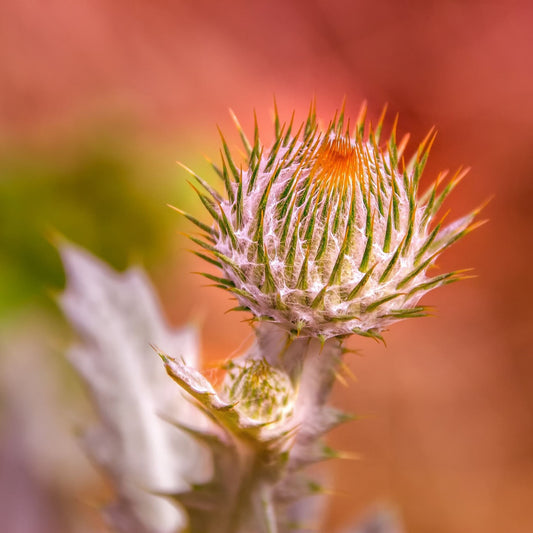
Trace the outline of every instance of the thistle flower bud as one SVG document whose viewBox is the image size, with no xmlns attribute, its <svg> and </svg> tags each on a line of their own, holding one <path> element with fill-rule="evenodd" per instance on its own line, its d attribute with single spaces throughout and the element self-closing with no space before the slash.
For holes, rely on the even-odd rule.
<svg viewBox="0 0 533 533">
<path fill-rule="evenodd" d="M 282 422 L 292 414 L 296 395 L 289 378 L 286 373 L 271 366 L 263 360 L 248 359 L 241 364 L 233 361 L 227 365 L 227 379 L 223 392 L 230 402 L 236 404 L 236 409 L 246 416 L 260 423 L 268 424 Z"/>
<path fill-rule="evenodd" d="M 313 104 L 306 121 L 294 134 L 294 122 L 281 126 L 276 112 L 274 145 L 267 151 L 261 144 L 256 123 L 253 145 L 249 142 L 235 120 L 248 155 L 247 167 L 239 170 L 223 137 L 222 169 L 215 168 L 225 184 L 225 198 L 192 172 L 207 193 L 197 191 L 201 200 L 213 218 L 214 226 L 207 226 L 190 216 L 185 215 L 207 233 L 206 240 L 192 238 L 209 253 L 198 254 L 221 269 L 222 277 L 204 274 L 236 296 L 242 309 L 251 311 L 256 318 L 272 321 L 294 334 L 325 339 L 354 333 L 379 337 L 379 332 L 396 320 L 425 315 L 425 308 L 416 304 L 431 289 L 461 279 L 461 270 L 431 277 L 427 272 L 442 251 L 474 228 L 473 220 L 479 209 L 447 226 L 435 218 L 444 200 L 469 170 L 459 170 L 441 191 L 439 186 L 447 173 L 441 173 L 429 191 L 419 197 L 418 188 L 422 172 L 435 136 L 431 130 L 407 165 L 403 158 L 408 136 L 397 144 L 395 122 L 388 141 L 380 142 L 384 112 L 376 128 L 366 127 L 364 107 L 353 132 L 344 121 L 344 111 L 335 117 L 326 129 L 320 131 Z"/>
</svg>

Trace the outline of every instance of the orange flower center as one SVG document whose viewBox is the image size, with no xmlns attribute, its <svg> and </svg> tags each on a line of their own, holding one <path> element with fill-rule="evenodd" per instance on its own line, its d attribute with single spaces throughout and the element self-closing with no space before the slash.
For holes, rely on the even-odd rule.
<svg viewBox="0 0 533 533">
<path fill-rule="evenodd" d="M 361 156 L 357 146 L 348 136 L 335 136 L 337 137 L 324 139 L 317 151 L 313 157 L 314 161 L 310 173 L 318 182 L 318 186 L 325 187 L 330 190 L 334 188 L 338 190 L 344 190 L 349 183 L 354 183 L 356 178 L 360 178 Z"/>
</svg>

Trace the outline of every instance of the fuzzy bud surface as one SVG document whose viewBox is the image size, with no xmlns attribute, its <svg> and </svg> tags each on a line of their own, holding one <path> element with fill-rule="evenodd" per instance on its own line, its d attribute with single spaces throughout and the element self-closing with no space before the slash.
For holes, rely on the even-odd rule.
<svg viewBox="0 0 533 533">
<path fill-rule="evenodd" d="M 379 332 L 397 320 L 426 315 L 426 308 L 417 305 L 421 297 L 433 288 L 461 279 L 461 270 L 431 277 L 428 270 L 442 251 L 477 225 L 472 222 L 478 210 L 446 226 L 436 216 L 445 198 L 469 170 L 458 170 L 445 187 L 440 187 L 446 173 L 441 173 L 426 193 L 419 195 L 419 181 L 435 136 L 431 131 L 406 165 L 403 158 L 408 136 L 396 143 L 396 122 L 387 141 L 381 142 L 383 114 L 376 129 L 365 126 L 364 109 L 353 132 L 345 123 L 343 111 L 323 131 L 319 128 L 312 105 L 307 121 L 294 133 L 293 121 L 283 126 L 275 119 L 276 139 L 268 151 L 262 146 L 256 127 L 253 145 L 249 143 L 236 121 L 248 155 L 247 168 L 239 171 L 223 138 L 223 168 L 217 170 L 225 185 L 226 193 L 224 197 L 195 175 L 208 193 L 196 191 L 215 221 L 213 227 L 197 222 L 208 234 L 206 241 L 196 240 L 210 255 L 199 254 L 222 269 L 222 277 L 208 276 L 237 297 L 241 309 L 250 311 L 259 319 L 272 321 L 293 334 L 326 339 L 356 334 L 379 337 Z"/>
</svg>

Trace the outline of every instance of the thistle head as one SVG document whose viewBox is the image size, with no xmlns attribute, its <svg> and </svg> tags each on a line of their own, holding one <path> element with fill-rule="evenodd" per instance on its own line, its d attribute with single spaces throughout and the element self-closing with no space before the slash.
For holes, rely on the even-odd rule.
<svg viewBox="0 0 533 533">
<path fill-rule="evenodd" d="M 207 253 L 198 254 L 220 268 L 222 277 L 206 276 L 235 295 L 240 304 L 238 308 L 251 311 L 256 318 L 271 321 L 294 334 L 325 339 L 354 333 L 376 337 L 386 326 L 400 319 L 425 315 L 425 308 L 418 305 L 420 298 L 429 290 L 461 278 L 460 270 L 431 277 L 428 270 L 442 251 L 474 228 L 473 220 L 479 209 L 446 226 L 436 216 L 446 197 L 468 171 L 460 170 L 441 188 L 446 172 L 441 173 L 426 193 L 418 194 L 419 182 L 435 135 L 431 130 L 406 164 L 403 156 L 408 137 L 396 142 L 396 120 L 388 139 L 382 140 L 383 113 L 376 128 L 366 125 L 364 106 L 353 131 L 345 122 L 343 110 L 322 130 L 317 123 L 313 104 L 305 123 L 296 129 L 292 120 L 281 127 L 276 111 L 274 144 L 267 150 L 261 143 L 256 122 L 253 144 L 249 142 L 235 120 L 248 155 L 244 167 L 237 166 L 223 137 L 222 168 L 215 167 L 225 186 L 225 196 L 210 188 L 204 180 L 192 173 L 208 193 L 197 191 L 201 200 L 213 218 L 213 226 L 206 225 L 187 215 L 207 234 L 204 240 L 192 237 Z"/>
<path fill-rule="evenodd" d="M 223 393 L 229 402 L 235 405 L 242 414 L 257 422 L 266 424 L 279 423 L 289 418 L 293 410 L 295 397 L 295 392 L 288 375 L 284 372 L 271 366 L 264 360 L 248 359 L 241 363 L 233 361 L 227 364 L 227 378 Z"/>
</svg>

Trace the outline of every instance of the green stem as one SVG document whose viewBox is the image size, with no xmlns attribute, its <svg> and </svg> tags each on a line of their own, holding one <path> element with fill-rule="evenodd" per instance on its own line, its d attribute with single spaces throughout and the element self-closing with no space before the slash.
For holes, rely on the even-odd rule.
<svg viewBox="0 0 533 533">
<path fill-rule="evenodd" d="M 241 479 L 240 485 L 233 501 L 234 507 L 230 515 L 227 528 L 227 533 L 246 533 L 253 531 L 259 533 L 278 533 L 276 514 L 272 496 L 273 488 L 272 484 L 265 478 L 260 459 L 260 453 L 243 444 L 241 456 L 245 455 L 245 461 L 248 465 Z"/>
</svg>

